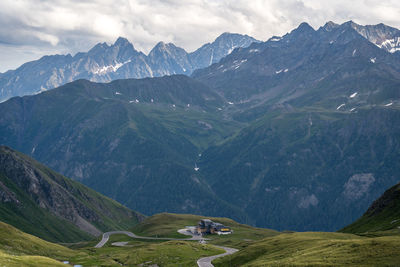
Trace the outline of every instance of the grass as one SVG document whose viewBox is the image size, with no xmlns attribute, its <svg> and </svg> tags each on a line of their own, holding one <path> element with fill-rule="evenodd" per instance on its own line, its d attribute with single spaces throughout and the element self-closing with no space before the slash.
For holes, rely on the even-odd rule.
<svg viewBox="0 0 400 267">
<path fill-rule="evenodd" d="M 136 240 L 123 235 L 118 235 L 112 236 L 104 248 L 96 249 L 93 247 L 96 242 L 86 242 L 75 245 L 73 249 L 56 244 L 48 242 L 34 236 L 25 233 L 7 224 L 0 222 L 0 266 L 65 266 L 61 261 L 68 261 L 72 264 L 79 264 L 85 266 L 115 266 L 126 265 L 130 266 L 134 265 L 143 264 L 143 266 L 154 264 L 161 266 L 196 266 L 197 259 L 203 257 L 223 253 L 224 251 L 211 245 L 204 245 L 196 242 L 184 241 L 170 241 L 166 242 L 146 240 Z M 117 241 L 128 241 L 127 247 L 115 247 L 110 244 Z"/>
<path fill-rule="evenodd" d="M 218 259 L 212 262 L 216 266 L 342 266 L 346 265 L 363 266 L 397 266 L 400 261 L 400 255 L 397 250 L 400 245 L 400 236 L 390 236 L 370 238 L 357 236 L 350 234 L 334 233 L 312 232 L 304 232 L 302 233 L 286 233 L 276 236 L 264 239 L 253 244 L 231 256 Z"/>
<path fill-rule="evenodd" d="M 248 225 L 241 224 L 227 218 L 218 218 L 184 214 L 160 213 L 147 218 L 142 222 L 130 229 L 136 234 L 145 236 L 183 238 L 188 237 L 177 233 L 177 230 L 185 227 L 186 226 L 192 226 L 196 225 L 200 219 L 207 218 L 230 227 L 235 232 L 230 235 L 210 235 L 205 237 L 212 239 L 208 243 L 219 245 L 224 245 L 238 248 L 242 248 L 255 241 L 268 237 L 274 236 L 279 234 L 279 232 L 272 230 L 252 227 Z"/>
<path fill-rule="evenodd" d="M 151 242 L 146 242 L 134 240 L 131 240 L 126 247 L 113 247 L 110 244 L 102 248 L 93 251 L 92 256 L 97 260 L 90 259 L 86 260 L 82 259 L 74 259 L 75 261 L 85 266 L 89 266 L 98 265 L 107 259 L 114 262 L 106 264 L 112 266 L 117 266 L 121 264 L 130 266 L 142 264 L 145 266 L 155 264 L 162 266 L 196 266 L 196 262 L 199 258 L 223 253 L 224 251 L 213 246 L 200 244 L 196 242 L 184 241 Z"/>
</svg>

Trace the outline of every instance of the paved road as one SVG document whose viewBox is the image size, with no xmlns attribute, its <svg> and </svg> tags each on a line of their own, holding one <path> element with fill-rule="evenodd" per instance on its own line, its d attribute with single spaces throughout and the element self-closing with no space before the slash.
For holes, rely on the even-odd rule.
<svg viewBox="0 0 400 267">
<path fill-rule="evenodd" d="M 217 247 L 225 250 L 226 251 L 225 253 L 207 257 L 201 258 L 197 261 L 197 265 L 200 267 L 212 267 L 214 266 L 211 262 L 215 259 L 236 253 L 239 250 L 232 248 L 220 246 L 215 246 Z"/>
<path fill-rule="evenodd" d="M 164 238 L 148 237 L 138 236 L 131 232 L 127 231 L 115 231 L 107 232 L 103 234 L 102 239 L 94 248 L 100 248 L 104 246 L 108 242 L 110 235 L 117 234 L 124 234 L 130 237 L 138 239 L 157 240 L 189 240 L 204 241 L 209 239 L 204 238 L 200 235 L 195 235 L 186 229 L 179 229 L 178 232 L 185 235 L 191 236 L 191 238 L 179 239 L 181 238 Z M 238 251 L 237 249 L 227 247 L 219 246 L 215 246 L 225 250 L 226 252 L 222 254 L 207 257 L 201 258 L 197 261 L 198 267 L 213 267 L 212 263 L 211 263 L 214 259 L 232 254 Z"/>
<path fill-rule="evenodd" d="M 208 240 L 201 237 L 202 236 L 188 234 L 185 229 L 181 229 L 177 232 L 187 235 L 191 235 L 191 238 L 165 238 L 147 237 L 139 236 L 134 234 L 134 233 L 127 231 L 115 231 L 107 232 L 103 234 L 102 239 L 95 247 L 96 248 L 100 248 L 102 247 L 108 242 L 110 235 L 119 234 L 123 234 L 133 238 L 139 239 L 154 240 L 178 240 L 182 241 L 193 240 L 199 240 L 203 239 L 204 240 Z"/>
</svg>

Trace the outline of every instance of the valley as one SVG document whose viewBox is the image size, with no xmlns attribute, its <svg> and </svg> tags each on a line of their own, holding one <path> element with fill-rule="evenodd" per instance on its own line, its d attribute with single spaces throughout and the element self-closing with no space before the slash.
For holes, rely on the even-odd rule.
<svg viewBox="0 0 400 267">
<path fill-rule="evenodd" d="M 396 266 L 400 260 L 397 249 L 400 245 L 400 73 L 399 30 L 383 24 L 362 26 L 350 20 L 339 25 L 330 21 L 316 29 L 304 22 L 286 34 L 259 41 L 247 35 L 224 33 L 213 42 L 189 53 L 171 43 L 159 42 L 147 55 L 135 49 L 127 39 L 119 37 L 114 44 L 99 43 L 87 53 L 47 56 L 0 75 L 1 98 L 0 109 L 0 266 L 271 266 Z M 201 219 L 208 219 L 226 226 L 228 234 L 184 235 L 182 229 L 197 225 Z"/>
</svg>

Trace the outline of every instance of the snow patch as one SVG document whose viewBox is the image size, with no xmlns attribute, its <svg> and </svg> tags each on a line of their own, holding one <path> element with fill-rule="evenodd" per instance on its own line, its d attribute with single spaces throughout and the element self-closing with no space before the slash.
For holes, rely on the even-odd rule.
<svg viewBox="0 0 400 267">
<path fill-rule="evenodd" d="M 228 101 L 229 106 L 230 105 L 233 105 L 235 103 L 231 102 Z"/>
<path fill-rule="evenodd" d="M 356 108 L 353 108 L 349 110 L 351 111 L 349 112 L 353 112 Z"/>
<path fill-rule="evenodd" d="M 338 110 L 344 106 L 346 105 L 344 103 L 340 105 L 335 109 Z"/>
<path fill-rule="evenodd" d="M 387 107 L 393 105 L 393 102 L 389 103 L 385 105 Z"/>
<path fill-rule="evenodd" d="M 359 92 L 356 92 L 352 94 L 348 97 L 352 98 L 356 97 L 358 93 Z"/>
<path fill-rule="evenodd" d="M 259 52 L 259 49 L 250 49 L 249 52 L 251 53 L 255 53 Z"/>
<path fill-rule="evenodd" d="M 113 65 L 104 66 L 95 70 L 91 72 L 94 74 L 103 75 L 110 72 L 115 72 L 124 65 L 132 61 L 130 60 L 124 62 L 123 63 L 119 62 L 115 62 L 115 64 Z"/>
<path fill-rule="evenodd" d="M 115 94 L 116 95 L 122 95 L 120 92 L 116 91 Z"/>
<path fill-rule="evenodd" d="M 272 39 L 271 37 L 269 41 L 276 42 L 281 40 L 281 37 L 272 37 Z"/>
<path fill-rule="evenodd" d="M 370 62 L 375 63 L 376 61 L 376 57 L 372 58 L 370 58 Z"/>
<path fill-rule="evenodd" d="M 353 58 L 354 57 L 357 51 L 357 49 L 354 49 L 353 53 L 352 54 Z"/>
<path fill-rule="evenodd" d="M 394 37 L 396 38 L 388 39 L 386 40 L 379 45 L 376 45 L 381 48 L 385 48 L 387 50 L 391 53 L 395 53 L 396 51 L 400 51 L 400 37 Z"/>
</svg>

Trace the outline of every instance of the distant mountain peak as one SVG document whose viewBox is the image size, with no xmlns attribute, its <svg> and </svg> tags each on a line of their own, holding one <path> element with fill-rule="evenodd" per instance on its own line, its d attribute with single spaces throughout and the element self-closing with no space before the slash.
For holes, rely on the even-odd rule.
<svg viewBox="0 0 400 267">
<path fill-rule="evenodd" d="M 314 28 L 310 26 L 307 22 L 302 22 L 297 28 L 293 30 L 290 34 L 307 33 L 313 33 L 315 32 Z"/>
<path fill-rule="evenodd" d="M 323 27 L 326 31 L 330 31 L 335 28 L 339 27 L 340 25 L 335 23 L 332 21 L 328 21 Z"/>
<path fill-rule="evenodd" d="M 114 46 L 122 46 L 131 45 L 131 43 L 129 42 L 127 38 L 123 37 L 118 37 L 114 44 Z"/>
</svg>

